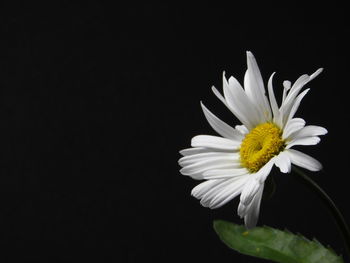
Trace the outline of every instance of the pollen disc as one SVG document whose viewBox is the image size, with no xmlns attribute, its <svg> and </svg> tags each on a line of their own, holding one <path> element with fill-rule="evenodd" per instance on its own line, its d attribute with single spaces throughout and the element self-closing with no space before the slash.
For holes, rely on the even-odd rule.
<svg viewBox="0 0 350 263">
<path fill-rule="evenodd" d="M 272 123 L 268 122 L 269 123 L 264 123 L 257 126 L 249 132 L 243 140 L 241 144 L 240 151 L 240 159 L 242 166 L 246 167 L 251 173 L 255 173 L 269 161 L 272 157 L 276 155 L 283 150 L 285 146 L 285 142 L 282 138 L 282 133 L 281 129 Z"/>
</svg>

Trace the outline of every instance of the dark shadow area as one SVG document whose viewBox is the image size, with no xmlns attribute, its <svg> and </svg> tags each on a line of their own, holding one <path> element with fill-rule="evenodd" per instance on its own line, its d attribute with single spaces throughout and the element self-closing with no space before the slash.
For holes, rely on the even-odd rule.
<svg viewBox="0 0 350 263">
<path fill-rule="evenodd" d="M 347 133 L 348 109 L 348 72 L 345 39 L 348 33 L 346 8 L 333 4 L 301 8 L 296 5 L 274 6 L 201 4 L 180 6 L 168 4 L 105 5 L 97 1 L 90 1 L 80 5 L 68 3 L 35 6 L 31 3 L 15 6 L 2 3 L 0 29 L 0 117 L 2 134 L 0 144 L 0 243 L 3 248 L 4 262 L 79 262 L 89 260 L 102 262 L 266 262 L 240 255 L 224 246 L 213 231 L 212 220 L 219 219 L 242 223 L 237 214 L 238 199 L 217 210 L 204 209 L 189 193 L 198 182 L 179 174 L 179 150 L 189 147 L 191 138 L 199 134 L 215 134 L 206 121 L 200 107 L 200 99 L 212 111 L 230 125 L 240 124 L 210 90 L 213 84 L 221 91 L 222 71 L 235 76 L 242 84 L 246 65 L 245 51 L 250 49 L 255 55 L 266 83 L 271 73 L 276 71 L 274 85 L 279 101 L 282 95 L 282 82 L 287 79 L 293 82 L 301 75 L 323 67 L 325 72 L 307 85 L 311 88 L 296 115 L 305 119 L 307 123 L 326 127 L 329 132 L 317 146 L 299 148 L 323 162 L 324 172 L 308 173 L 333 199 L 348 221 L 350 217 L 347 193 L 348 189 L 347 150 L 350 146 Z M 277 190 L 271 199 L 263 201 L 259 224 L 297 232 L 331 246 L 339 254 L 346 253 L 341 238 L 329 213 L 309 190 L 288 175 L 273 170 Z"/>
</svg>

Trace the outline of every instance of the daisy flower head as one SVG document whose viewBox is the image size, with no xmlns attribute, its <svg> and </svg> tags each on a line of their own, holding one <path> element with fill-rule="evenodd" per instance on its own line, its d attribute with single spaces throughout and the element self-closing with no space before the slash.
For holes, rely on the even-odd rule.
<svg viewBox="0 0 350 263">
<path fill-rule="evenodd" d="M 322 67 L 310 75 L 305 74 L 299 77 L 293 84 L 287 80 L 283 82 L 283 89 L 282 102 L 278 106 L 272 86 L 274 72 L 267 82 L 267 95 L 259 68 L 253 54 L 247 51 L 247 70 L 244 77 L 244 87 L 232 76 L 227 80 L 223 72 L 223 96 L 216 88 L 212 87 L 213 92 L 218 98 L 237 118 L 242 124 L 231 127 L 217 117 L 201 103 L 202 109 L 206 118 L 210 125 L 220 136 L 200 135 L 193 137 L 191 141 L 191 148 L 185 149 L 179 152 L 183 157 L 179 159 L 179 164 L 182 168 L 180 173 L 195 179 L 205 181 L 193 188 L 191 194 L 198 199 L 204 207 L 219 208 L 240 194 L 240 202 L 238 208 L 238 215 L 243 218 L 247 228 L 255 228 L 259 215 L 260 205 L 266 179 L 274 165 L 278 167 L 282 173 L 290 173 L 292 164 L 315 172 L 322 168 L 322 164 L 312 157 L 291 147 L 298 145 L 315 145 L 321 140 L 318 136 L 326 134 L 327 130 L 321 126 L 306 125 L 303 119 L 294 116 L 302 100 L 310 89 L 301 90 L 304 86 L 322 72 Z"/>
</svg>

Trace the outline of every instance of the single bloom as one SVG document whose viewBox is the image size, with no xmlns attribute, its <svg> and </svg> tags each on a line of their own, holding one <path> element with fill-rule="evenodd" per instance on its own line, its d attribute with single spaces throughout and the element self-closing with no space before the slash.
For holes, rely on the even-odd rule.
<svg viewBox="0 0 350 263">
<path fill-rule="evenodd" d="M 196 180 L 206 180 L 192 189 L 192 195 L 197 198 L 204 207 L 215 208 L 220 207 L 239 195 L 240 201 L 238 208 L 238 215 L 243 218 L 247 228 L 255 228 L 259 215 L 260 205 L 266 179 L 275 164 L 282 173 L 290 173 L 292 164 L 313 171 L 322 169 L 321 163 L 312 157 L 291 147 L 298 145 L 315 145 L 321 140 L 318 136 L 326 134 L 327 130 L 323 127 L 311 125 L 305 125 L 305 121 L 301 118 L 294 117 L 303 98 L 310 89 L 301 90 L 304 86 L 322 72 L 322 67 L 310 75 L 305 74 L 299 77 L 293 85 L 287 80 L 283 82 L 283 92 L 281 105 L 279 107 L 274 94 L 272 85 L 274 73 L 270 77 L 267 85 L 268 97 L 266 94 L 262 76 L 252 52 L 247 51 L 247 70 L 244 77 L 244 87 L 232 76 L 227 80 L 223 72 L 223 96 L 216 88 L 212 87 L 214 93 L 238 119 L 242 124 L 233 128 L 218 118 L 201 103 L 202 110 L 211 127 L 221 136 L 199 135 L 192 138 L 191 144 L 192 148 L 185 149 L 179 152 L 183 157 L 179 159 L 179 164 L 182 168 L 179 172 Z"/>
</svg>

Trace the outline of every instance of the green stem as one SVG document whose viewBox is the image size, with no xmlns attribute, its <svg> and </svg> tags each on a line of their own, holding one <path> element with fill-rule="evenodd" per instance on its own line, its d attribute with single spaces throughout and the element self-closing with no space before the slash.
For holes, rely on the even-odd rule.
<svg viewBox="0 0 350 263">
<path fill-rule="evenodd" d="M 347 250 L 349 257 L 350 255 L 350 232 L 349 227 L 341 213 L 332 200 L 323 189 L 310 178 L 300 169 L 292 165 L 292 169 L 296 174 L 300 175 L 296 178 L 299 178 L 311 188 L 318 196 L 323 202 L 330 211 L 333 216 L 340 231 L 344 240 L 345 246 Z"/>
</svg>

